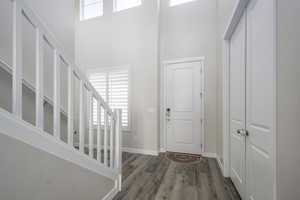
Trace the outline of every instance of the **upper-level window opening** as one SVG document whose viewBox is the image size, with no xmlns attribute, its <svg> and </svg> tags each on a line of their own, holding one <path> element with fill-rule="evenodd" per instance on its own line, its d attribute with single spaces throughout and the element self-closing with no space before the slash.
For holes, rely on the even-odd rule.
<svg viewBox="0 0 300 200">
<path fill-rule="evenodd" d="M 142 0 L 114 0 L 114 12 L 116 12 L 128 9 L 134 7 L 136 7 L 142 5 Z"/>
<path fill-rule="evenodd" d="M 81 0 L 80 3 L 80 20 L 84 20 L 91 19 L 96 17 L 103 16 L 103 0 Z"/>
<path fill-rule="evenodd" d="M 195 1 L 197 0 L 169 0 L 169 5 L 170 7 L 179 5 L 191 2 Z"/>
</svg>

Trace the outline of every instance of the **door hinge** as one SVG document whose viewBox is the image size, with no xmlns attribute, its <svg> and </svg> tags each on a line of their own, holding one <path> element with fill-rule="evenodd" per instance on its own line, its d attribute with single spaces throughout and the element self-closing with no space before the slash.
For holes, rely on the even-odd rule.
<svg viewBox="0 0 300 200">
<path fill-rule="evenodd" d="M 202 99 L 203 95 L 203 92 L 200 92 L 200 96 Z"/>
</svg>

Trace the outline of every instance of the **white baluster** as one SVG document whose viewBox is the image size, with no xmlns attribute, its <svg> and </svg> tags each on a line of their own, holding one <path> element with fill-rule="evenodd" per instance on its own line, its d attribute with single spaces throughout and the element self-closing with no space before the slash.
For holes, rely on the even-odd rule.
<svg viewBox="0 0 300 200">
<path fill-rule="evenodd" d="M 68 71 L 68 144 L 72 146 L 73 146 L 73 125 L 74 121 L 73 116 L 73 70 L 71 66 L 69 66 Z"/>
<path fill-rule="evenodd" d="M 85 122 L 84 113 L 84 107 L 83 96 L 84 84 L 82 80 L 80 80 L 79 97 L 80 104 L 79 107 L 79 149 L 83 154 L 84 152 L 84 143 L 85 135 L 84 120 Z"/>
<path fill-rule="evenodd" d="M 114 113 L 115 113 L 116 120 L 115 129 L 115 139 L 116 143 L 115 148 L 116 149 L 115 156 L 115 169 L 118 173 L 118 190 L 121 191 L 122 177 L 122 139 L 122 110 L 120 109 L 116 109 Z"/>
<path fill-rule="evenodd" d="M 36 126 L 41 129 L 43 130 L 44 122 L 44 105 L 43 107 L 44 99 L 44 94 L 43 89 L 44 89 L 43 85 L 44 85 L 43 79 L 44 73 L 43 75 L 44 70 L 43 57 L 44 57 L 43 42 L 43 35 L 38 28 L 37 30 L 36 28 L 36 64 L 35 62 L 36 68 Z"/>
<path fill-rule="evenodd" d="M 88 95 L 89 109 L 88 114 L 89 112 L 89 155 L 92 159 L 93 158 L 94 152 L 94 137 L 93 120 L 93 96 L 91 91 L 88 91 Z"/>
<path fill-rule="evenodd" d="M 54 59 L 53 57 L 54 63 L 54 102 L 53 106 L 54 112 L 54 120 L 53 118 L 54 125 L 53 129 L 54 133 L 54 137 L 55 137 L 58 139 L 60 139 L 60 73 L 60 58 L 58 53 L 56 49 L 54 51 Z"/>
<path fill-rule="evenodd" d="M 107 133 L 108 129 L 107 131 L 108 122 L 108 118 L 107 114 L 108 116 L 107 110 L 104 110 L 104 165 L 107 166 L 108 166 L 107 149 Z"/>
<path fill-rule="evenodd" d="M 22 118 L 22 75 L 23 71 L 22 50 L 22 10 L 20 6 L 18 1 L 13 1 L 13 53 L 12 51 L 13 59 L 13 76 L 12 74 L 13 81 L 12 85 L 13 101 L 12 106 L 13 112 L 17 117 Z"/>
<path fill-rule="evenodd" d="M 101 136 L 102 138 L 101 131 L 101 103 L 99 99 L 98 98 L 97 105 L 97 117 L 98 115 L 97 120 L 97 160 L 101 162 L 102 155 L 102 151 L 100 150 L 102 149 L 101 144 Z"/>
<path fill-rule="evenodd" d="M 110 133 L 110 168 L 114 168 L 113 167 L 114 158 L 113 160 L 114 145 L 113 139 L 114 137 L 114 116 L 112 113 L 110 120 L 111 118 L 110 122 L 111 120 Z"/>
</svg>

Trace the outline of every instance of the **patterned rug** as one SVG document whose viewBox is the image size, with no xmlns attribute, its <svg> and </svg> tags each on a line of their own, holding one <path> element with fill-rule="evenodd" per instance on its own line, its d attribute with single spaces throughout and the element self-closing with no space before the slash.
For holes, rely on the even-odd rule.
<svg viewBox="0 0 300 200">
<path fill-rule="evenodd" d="M 196 155 L 180 153 L 172 152 L 167 152 L 166 157 L 167 155 L 167 158 L 175 162 L 182 163 L 192 163 L 201 161 L 201 159 L 202 159 L 200 155 Z"/>
</svg>

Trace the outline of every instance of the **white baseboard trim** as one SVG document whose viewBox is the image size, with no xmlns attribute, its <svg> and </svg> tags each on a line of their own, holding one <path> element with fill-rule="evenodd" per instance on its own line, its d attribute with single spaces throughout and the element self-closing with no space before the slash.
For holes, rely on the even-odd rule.
<svg viewBox="0 0 300 200">
<path fill-rule="evenodd" d="M 159 154 L 159 152 L 158 151 L 150 150 L 142 149 L 134 148 L 124 147 L 122 148 L 123 152 L 134 153 L 148 155 L 158 156 Z"/>
<path fill-rule="evenodd" d="M 224 170 L 223 165 L 219 156 L 217 154 L 217 159 L 216 157 L 217 161 L 217 162 L 221 171 L 221 172 L 224 177 Z"/>
<path fill-rule="evenodd" d="M 207 152 L 203 152 L 201 155 L 205 157 L 212 158 L 217 158 L 217 154 L 215 153 Z"/>
<path fill-rule="evenodd" d="M 117 184 L 115 184 L 115 185 L 111 191 L 106 195 L 101 199 L 103 200 L 111 200 L 116 196 L 119 191 L 118 192 Z"/>
</svg>

